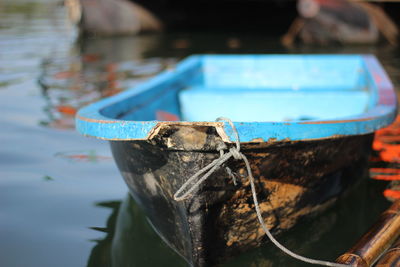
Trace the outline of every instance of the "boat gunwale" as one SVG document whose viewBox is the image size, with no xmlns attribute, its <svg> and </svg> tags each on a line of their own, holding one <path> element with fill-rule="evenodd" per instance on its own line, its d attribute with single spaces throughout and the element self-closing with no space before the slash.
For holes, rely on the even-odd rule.
<svg viewBox="0 0 400 267">
<path fill-rule="evenodd" d="M 339 136 L 359 135 L 371 133 L 390 124 L 394 120 L 397 113 L 397 100 L 393 85 L 383 68 L 374 55 L 356 55 L 340 55 L 340 57 L 351 57 L 358 56 L 362 62 L 372 85 L 375 89 L 373 93 L 377 96 L 376 105 L 367 112 L 354 116 L 329 120 L 323 120 L 268 122 L 233 122 L 238 130 L 242 142 L 246 143 L 267 142 L 271 140 L 279 141 L 288 140 L 292 141 L 324 139 Z M 105 108 L 116 104 L 124 99 L 133 97 L 148 90 L 157 85 L 173 80 L 177 75 L 182 74 L 190 70 L 205 59 L 214 57 L 219 58 L 234 56 L 232 55 L 205 55 L 195 56 L 187 58 L 177 65 L 175 69 L 165 71 L 132 90 L 128 90 L 117 95 L 101 100 L 81 109 L 76 116 L 76 126 L 79 132 L 85 135 L 107 140 L 151 140 L 160 129 L 172 125 L 198 127 L 214 127 L 224 142 L 231 143 L 235 141 L 235 137 L 229 126 L 222 122 L 198 122 L 176 121 L 159 121 L 155 120 L 143 121 L 124 120 L 106 117 L 100 112 Z M 265 57 L 277 55 L 234 55 L 239 58 L 244 57 L 258 56 Z M 334 57 L 338 55 L 290 55 L 299 57 L 316 56 L 326 56 Z"/>
</svg>

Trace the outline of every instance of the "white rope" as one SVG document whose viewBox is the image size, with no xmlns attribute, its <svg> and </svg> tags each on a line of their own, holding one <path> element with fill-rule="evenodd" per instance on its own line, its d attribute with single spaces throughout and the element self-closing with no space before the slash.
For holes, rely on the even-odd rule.
<svg viewBox="0 0 400 267">
<path fill-rule="evenodd" d="M 317 260 L 302 256 L 295 253 L 285 247 L 275 239 L 265 224 L 260 210 L 255 187 L 253 175 L 247 158 L 240 150 L 240 142 L 238 133 L 233 123 L 230 119 L 221 117 L 215 121 L 226 121 L 231 126 L 236 137 L 236 147 L 230 148 L 228 153 L 224 153 L 223 148 L 219 148 L 220 158 L 215 160 L 205 167 L 200 170 L 185 182 L 174 195 L 174 199 L 177 201 L 181 201 L 189 198 L 189 195 L 199 188 L 200 184 L 204 182 L 213 172 L 232 157 L 238 160 L 242 159 L 245 163 L 250 184 L 257 217 L 262 228 L 267 236 L 275 246 L 277 246 L 280 250 L 294 258 L 304 262 L 317 265 L 337 267 L 347 267 L 350 265 L 336 263 L 327 261 Z M 228 173 L 234 180 L 235 185 L 236 183 L 235 177 L 230 169 L 228 167 Z M 197 182 L 193 182 L 204 173 L 205 173 Z M 187 191 L 182 194 L 186 189 Z"/>
</svg>

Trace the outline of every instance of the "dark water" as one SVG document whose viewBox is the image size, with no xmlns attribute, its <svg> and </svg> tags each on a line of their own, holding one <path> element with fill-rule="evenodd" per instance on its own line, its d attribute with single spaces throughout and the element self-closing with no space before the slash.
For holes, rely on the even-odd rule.
<svg viewBox="0 0 400 267">
<path fill-rule="evenodd" d="M 181 33 L 132 37 L 104 38 L 93 37 L 77 41 L 75 29 L 67 24 L 64 7 L 54 0 L 3 0 L 0 5 L 0 266 L 10 267 L 21 266 L 186 266 L 185 262 L 164 244 L 154 232 L 139 209 L 127 194 L 127 189 L 115 166 L 106 142 L 82 137 L 73 130 L 73 116 L 77 108 L 105 96 L 111 95 L 136 84 L 173 65 L 185 56 L 195 53 L 370 53 L 377 55 L 397 85 L 400 81 L 400 53 L 398 48 L 382 45 L 345 48 L 340 46 L 327 48 L 301 47 L 287 49 L 279 45 L 279 41 L 261 32 L 258 36 L 242 34 L 203 34 Z M 330 209 L 316 217 L 301 223 L 294 229 L 277 238 L 288 247 L 305 255 L 328 260 L 333 260 L 353 244 L 375 219 L 390 203 L 382 197 L 381 193 L 387 184 L 383 182 L 365 180 Z M 300 266 L 299 262 L 289 259 L 274 248 L 268 245 L 237 257 L 224 266 Z"/>
</svg>

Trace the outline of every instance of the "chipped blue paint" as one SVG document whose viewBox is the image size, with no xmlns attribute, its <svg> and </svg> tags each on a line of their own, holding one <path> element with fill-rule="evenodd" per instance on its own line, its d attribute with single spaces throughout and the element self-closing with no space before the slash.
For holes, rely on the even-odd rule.
<svg viewBox="0 0 400 267">
<path fill-rule="evenodd" d="M 326 138 L 334 136 L 356 135 L 371 133 L 391 123 L 396 115 L 397 102 L 393 86 L 383 69 L 374 56 L 368 55 L 256 55 L 242 56 L 226 55 L 220 56 L 206 55 L 189 57 L 172 70 L 166 71 L 143 84 L 119 94 L 92 104 L 80 110 L 76 118 L 76 127 L 82 134 L 109 140 L 146 140 L 158 124 L 163 123 L 156 119 L 159 111 L 184 119 L 194 126 L 202 124 L 198 121 L 212 122 L 218 116 L 231 116 L 238 130 L 242 142 L 250 142 L 254 140 L 304 140 Z M 225 131 L 230 140 L 234 142 L 234 136 L 229 126 L 225 125 Z M 221 105 L 218 101 L 229 99 L 229 104 Z M 239 113 L 235 108 L 241 108 Z"/>
</svg>

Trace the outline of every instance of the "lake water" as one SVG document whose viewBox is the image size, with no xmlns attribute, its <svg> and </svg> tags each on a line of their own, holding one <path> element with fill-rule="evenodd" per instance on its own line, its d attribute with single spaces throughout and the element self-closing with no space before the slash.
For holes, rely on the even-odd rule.
<svg viewBox="0 0 400 267">
<path fill-rule="evenodd" d="M 289 49 L 282 47 L 277 38 L 269 37 L 264 32 L 257 35 L 244 34 L 198 33 L 181 33 L 108 38 L 93 37 L 78 40 L 76 29 L 67 23 L 65 9 L 59 1 L 45 0 L 3 0 L 0 4 L 0 229 L 0 266 L 8 267 L 21 266 L 150 266 L 186 266 L 185 262 L 163 243 L 148 224 L 143 214 L 128 195 L 127 189 L 114 163 L 107 142 L 83 137 L 75 132 L 73 119 L 76 109 L 83 105 L 133 86 L 169 67 L 188 55 L 196 53 L 371 53 L 377 55 L 397 86 L 400 81 L 400 53 L 398 48 L 384 45 L 376 46 L 340 47 L 300 47 Z M 279 236 L 279 240 L 288 247 L 302 254 L 320 259 L 333 260 L 350 247 L 384 209 L 391 205 L 381 194 L 387 183 L 370 180 L 366 180 L 345 195 L 329 210 L 300 224 L 292 230 Z M 234 258 L 223 266 L 302 266 L 298 262 L 285 256 L 272 246 L 267 245 Z"/>
</svg>

